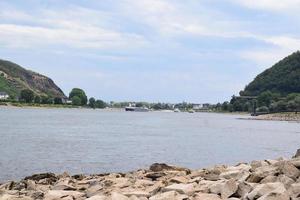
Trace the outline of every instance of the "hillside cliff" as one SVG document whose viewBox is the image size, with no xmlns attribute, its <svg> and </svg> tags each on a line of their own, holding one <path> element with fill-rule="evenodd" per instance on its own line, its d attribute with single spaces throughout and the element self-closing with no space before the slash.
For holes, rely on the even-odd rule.
<svg viewBox="0 0 300 200">
<path fill-rule="evenodd" d="M 28 70 L 16 64 L 9 61 L 3 60 L 0 59 L 0 91 L 7 92 L 10 96 L 17 97 L 23 89 L 28 89 L 32 90 L 35 94 L 40 96 L 45 95 L 51 97 L 59 97 L 64 98 L 66 97 L 62 90 L 54 83 L 54 81 L 47 77 L 38 73 Z"/>
<path fill-rule="evenodd" d="M 246 86 L 244 91 L 240 91 L 242 96 L 256 96 L 260 94 L 265 91 L 270 91 L 274 93 L 279 93 L 284 96 L 291 93 L 300 93 L 300 52 L 298 51 L 280 61 L 270 68 L 266 70 L 257 76 L 250 84 Z"/>
</svg>

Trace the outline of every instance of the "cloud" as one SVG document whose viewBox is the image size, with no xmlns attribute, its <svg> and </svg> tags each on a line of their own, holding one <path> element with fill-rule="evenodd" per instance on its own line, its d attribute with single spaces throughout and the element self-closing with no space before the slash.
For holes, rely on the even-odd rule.
<svg viewBox="0 0 300 200">
<path fill-rule="evenodd" d="M 298 13 L 298 9 L 300 5 L 300 0 L 261 0 L 257 1 L 253 0 L 232 0 L 233 2 L 252 9 L 256 9 L 273 11 L 287 13 L 287 14 L 291 11 L 297 11 Z"/>
<path fill-rule="evenodd" d="M 25 12 L 14 10 L 0 12 L 0 18 L 14 22 L 9 23 L 0 23 L 0 44 L 5 47 L 14 48 L 30 48 L 37 47 L 58 46 L 62 45 L 67 47 L 80 48 L 108 49 L 123 48 L 137 48 L 147 44 L 147 41 L 140 35 L 133 33 L 125 33 L 102 26 L 96 23 L 97 19 L 101 21 L 101 13 L 92 10 L 76 7 L 72 7 L 72 10 L 67 11 L 59 10 L 54 11 L 42 10 L 31 15 Z"/>
</svg>

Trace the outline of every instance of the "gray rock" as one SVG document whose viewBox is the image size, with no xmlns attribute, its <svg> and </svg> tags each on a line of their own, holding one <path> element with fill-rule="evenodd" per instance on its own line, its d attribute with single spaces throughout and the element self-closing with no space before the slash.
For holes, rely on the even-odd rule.
<svg viewBox="0 0 300 200">
<path fill-rule="evenodd" d="M 166 192 L 171 191 L 175 191 L 181 194 L 184 194 L 189 195 L 189 196 L 194 194 L 195 190 L 194 185 L 192 184 L 175 184 L 171 185 L 162 189 L 164 190 L 162 191 Z"/>
</svg>

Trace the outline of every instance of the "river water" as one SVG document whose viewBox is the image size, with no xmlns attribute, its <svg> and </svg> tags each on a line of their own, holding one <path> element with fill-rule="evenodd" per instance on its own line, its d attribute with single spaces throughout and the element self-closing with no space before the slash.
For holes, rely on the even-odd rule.
<svg viewBox="0 0 300 200">
<path fill-rule="evenodd" d="M 49 172 L 60 173 L 67 171 L 73 174 L 85 173 L 124 172 L 147 167 L 154 162 L 162 162 L 192 168 L 198 168 L 212 166 L 216 164 L 231 164 L 259 159 L 276 158 L 281 156 L 291 157 L 300 145 L 300 123 L 269 121 L 240 120 L 250 116 L 245 116 L 226 114 L 202 113 L 175 113 L 155 112 L 141 113 L 117 111 L 111 111 L 80 109 L 48 109 L 10 108 L 0 107 L 0 181 L 15 180 L 34 173 Z"/>
</svg>

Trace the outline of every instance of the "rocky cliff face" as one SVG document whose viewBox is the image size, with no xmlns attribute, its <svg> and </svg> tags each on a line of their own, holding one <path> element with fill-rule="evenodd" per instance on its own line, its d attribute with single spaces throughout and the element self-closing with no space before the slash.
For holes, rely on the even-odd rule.
<svg viewBox="0 0 300 200">
<path fill-rule="evenodd" d="M 65 96 L 62 90 L 49 78 L 45 76 L 29 70 L 27 70 L 20 66 L 14 63 L 4 60 L 0 60 L 0 91 L 6 92 L 12 96 L 18 96 L 21 90 L 26 89 L 30 89 L 37 95 L 46 95 L 52 97 L 59 97 L 64 98 Z"/>
</svg>

